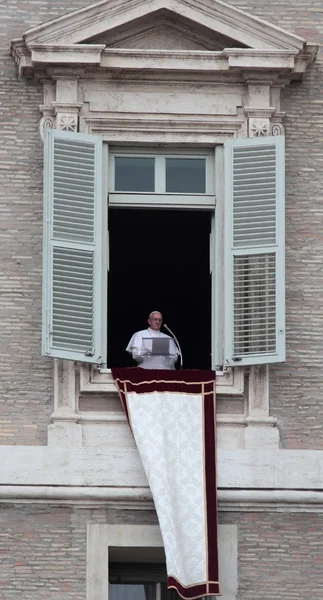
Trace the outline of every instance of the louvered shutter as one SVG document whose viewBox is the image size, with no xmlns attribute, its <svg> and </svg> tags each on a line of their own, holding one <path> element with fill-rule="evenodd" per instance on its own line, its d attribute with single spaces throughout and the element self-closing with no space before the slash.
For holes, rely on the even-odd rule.
<svg viewBox="0 0 323 600">
<path fill-rule="evenodd" d="M 96 363 L 106 362 L 106 326 L 107 312 L 106 299 L 107 271 L 106 264 L 107 208 L 102 189 L 102 142 L 100 137 L 84 134 L 53 130 L 46 131 L 44 147 L 44 256 L 43 289 L 43 354 L 54 357 Z"/>
<path fill-rule="evenodd" d="M 224 220 L 225 224 L 224 281 L 224 313 L 225 317 L 224 330 L 224 363 L 228 365 L 247 365 L 280 362 L 285 360 L 285 339 L 284 222 L 284 136 L 231 140 L 225 143 L 225 201 Z"/>
</svg>

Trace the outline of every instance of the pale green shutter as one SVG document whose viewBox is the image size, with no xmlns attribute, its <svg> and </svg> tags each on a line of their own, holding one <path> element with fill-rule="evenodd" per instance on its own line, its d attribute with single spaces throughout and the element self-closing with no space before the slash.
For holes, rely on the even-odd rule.
<svg viewBox="0 0 323 600">
<path fill-rule="evenodd" d="M 285 360 L 285 315 L 284 244 L 284 169 L 284 136 L 231 140 L 225 143 L 225 149 L 224 270 L 224 365 L 247 365 L 280 362 Z"/>
<path fill-rule="evenodd" d="M 100 137 L 84 134 L 66 132 L 52 129 L 46 132 L 44 147 L 44 259 L 43 282 L 43 354 L 54 357 L 96 363 L 106 363 L 106 328 L 107 314 L 106 297 L 107 275 L 107 252 L 106 247 L 107 225 L 106 219 L 107 209 L 102 187 L 102 142 Z"/>
</svg>

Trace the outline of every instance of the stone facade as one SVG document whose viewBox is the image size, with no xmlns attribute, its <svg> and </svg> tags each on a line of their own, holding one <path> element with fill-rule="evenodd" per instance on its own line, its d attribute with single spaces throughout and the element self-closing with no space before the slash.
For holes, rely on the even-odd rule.
<svg viewBox="0 0 323 600">
<path fill-rule="evenodd" d="M 155 119 L 132 127 L 131 134 L 120 114 L 103 122 L 109 109 L 128 111 L 138 90 L 111 74 L 92 85 L 90 69 L 77 67 L 77 53 L 64 74 L 50 64 L 56 54 L 44 56 L 44 48 L 33 48 L 37 77 L 20 41 L 9 54 L 11 40 L 21 40 L 25 31 L 88 5 L 84 0 L 6 1 L 0 8 L 0 50 L 2 67 L 0 77 L 0 205 L 2 234 L 0 284 L 1 346 L 0 379 L 0 459 L 5 466 L 0 477 L 1 526 L 0 543 L 0 600 L 107 600 L 93 595 L 87 584 L 86 528 L 90 524 L 156 524 L 156 517 L 141 465 L 108 372 L 41 357 L 42 181 L 42 136 L 46 127 L 100 133 L 116 142 L 156 142 Z M 310 64 L 304 66 L 304 74 L 290 77 L 292 57 L 282 54 L 274 67 L 280 70 L 279 85 L 249 82 L 221 81 L 221 92 L 209 74 L 207 100 L 198 80 L 188 85 L 185 103 L 193 93 L 205 104 L 205 112 L 225 112 L 226 126 L 217 118 L 187 127 L 187 136 L 207 144 L 212 136 L 221 142 L 224 135 L 254 136 L 285 133 L 286 139 L 286 237 L 287 363 L 230 371 L 218 379 L 220 524 L 238 526 L 238 592 L 224 597 L 229 600 L 285 600 L 322 599 L 323 587 L 321 549 L 323 437 L 322 398 L 322 297 L 321 256 L 323 248 L 322 189 L 322 96 L 321 54 Z M 194 50 L 215 50 L 231 43 L 224 35 L 205 37 L 191 22 L 181 25 L 167 14 L 156 30 L 146 16 L 135 32 L 126 24 L 119 33 L 103 34 L 92 40 L 97 50 L 89 49 L 85 60 L 94 61 L 107 43 L 114 49 L 102 61 L 113 61 L 115 70 L 130 68 L 126 60 L 139 60 L 134 49 L 149 49 L 154 44 L 166 51 L 169 44 L 179 52 L 173 57 L 175 70 L 187 60 L 196 61 Z M 323 23 L 319 8 L 308 0 L 270 5 L 257 0 L 234 2 L 230 4 L 317 45 L 323 39 Z M 145 67 L 163 69 L 163 55 L 145 56 Z M 155 80 L 161 105 L 169 83 L 157 74 Z M 240 55 L 229 51 L 224 60 L 239 65 Z M 172 139 L 165 120 L 159 141 Z M 147 94 L 147 114 L 156 100 Z M 117 52 L 120 46 L 134 52 L 125 56 Z M 183 94 L 185 75 L 177 90 Z M 140 88 L 150 91 L 143 77 Z M 180 132 L 174 127 L 173 135 L 181 141 Z M 133 485 L 133 495 L 127 493 L 127 485 Z M 264 73 L 269 66 L 261 57 Z M 190 58 L 180 52 L 192 50 Z M 192 115 L 187 104 L 188 121 Z"/>
</svg>

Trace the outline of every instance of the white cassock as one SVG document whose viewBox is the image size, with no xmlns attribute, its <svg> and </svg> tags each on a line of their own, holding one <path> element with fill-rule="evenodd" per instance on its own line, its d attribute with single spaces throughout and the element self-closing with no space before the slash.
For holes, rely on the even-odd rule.
<svg viewBox="0 0 323 600">
<path fill-rule="evenodd" d="M 170 336 L 159 331 L 155 331 L 150 328 L 136 332 L 132 337 L 126 349 L 126 351 L 130 353 L 135 361 L 138 362 L 138 366 L 145 369 L 153 369 L 170 370 L 175 369 L 175 364 L 178 358 L 178 352 L 177 347 L 174 341 Z M 150 339 L 158 337 L 163 338 L 167 338 L 171 339 L 169 349 L 171 354 L 167 355 L 151 355 L 152 341 L 150 344 Z"/>
</svg>

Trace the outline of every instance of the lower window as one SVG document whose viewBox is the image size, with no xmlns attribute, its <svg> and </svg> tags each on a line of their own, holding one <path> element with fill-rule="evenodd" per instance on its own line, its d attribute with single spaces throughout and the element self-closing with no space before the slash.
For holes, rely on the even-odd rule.
<svg viewBox="0 0 323 600">
<path fill-rule="evenodd" d="M 164 563 L 116 563 L 110 562 L 109 567 L 109 600 L 178 600 L 181 598 L 175 590 L 168 590 L 166 584 L 167 578 L 166 571 L 166 567 Z M 208 599 L 217 598 L 214 596 L 208 596 Z"/>
</svg>

